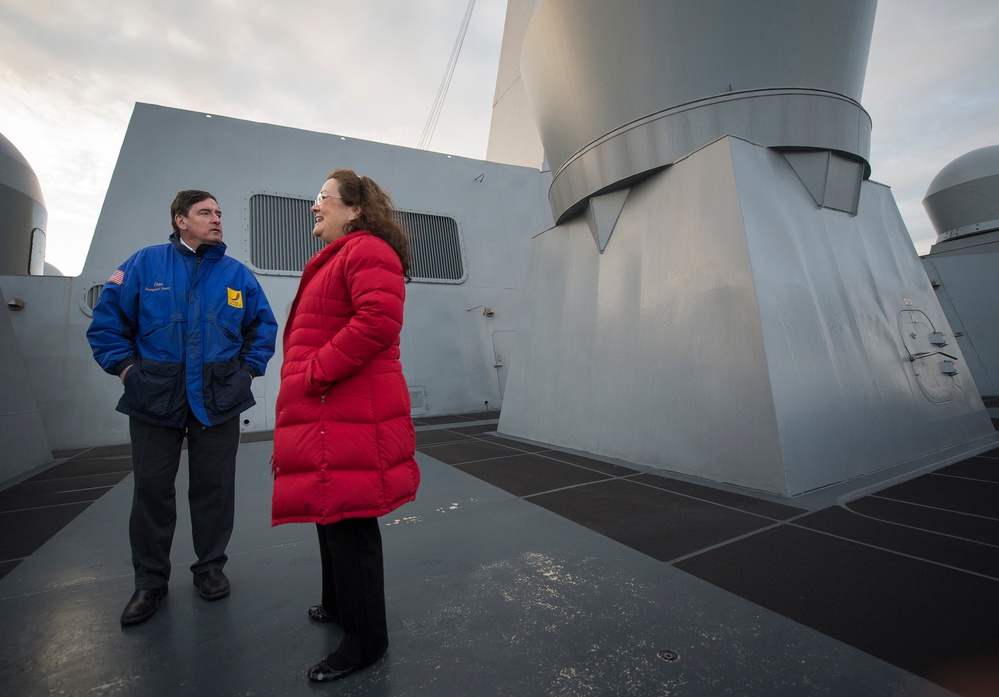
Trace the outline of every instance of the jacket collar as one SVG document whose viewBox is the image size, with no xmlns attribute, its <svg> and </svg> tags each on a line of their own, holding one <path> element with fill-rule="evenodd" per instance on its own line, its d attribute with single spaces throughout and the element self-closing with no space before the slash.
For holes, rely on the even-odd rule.
<svg viewBox="0 0 999 697">
<path fill-rule="evenodd" d="M 364 235 L 369 235 L 373 234 L 366 230 L 356 230 L 341 237 L 326 245 L 322 248 L 309 259 L 303 272 L 303 278 L 309 277 L 325 264 L 344 246 L 350 241 Z"/>
<path fill-rule="evenodd" d="M 198 247 L 197 251 L 193 251 L 182 241 L 177 233 L 173 232 L 170 236 L 169 240 L 173 247 L 183 255 L 192 256 L 199 256 L 205 259 L 217 259 L 223 256 L 227 248 L 224 242 L 213 244 L 203 244 Z"/>
<path fill-rule="evenodd" d="M 333 254 L 345 245 L 347 242 L 360 236 L 373 234 L 368 231 L 363 229 L 358 229 L 347 234 L 335 240 L 323 248 L 320 253 L 329 254 Z"/>
</svg>

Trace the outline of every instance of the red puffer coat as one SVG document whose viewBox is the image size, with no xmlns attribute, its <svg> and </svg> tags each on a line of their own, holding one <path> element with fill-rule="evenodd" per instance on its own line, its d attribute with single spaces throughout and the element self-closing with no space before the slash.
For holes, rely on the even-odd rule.
<svg viewBox="0 0 999 697">
<path fill-rule="evenodd" d="M 345 518 L 381 516 L 414 499 L 421 475 L 414 457 L 415 434 L 410 412 L 409 391 L 398 359 L 405 293 L 401 263 L 389 244 L 366 231 L 355 231 L 328 244 L 306 264 L 284 331 L 284 358 L 274 431 L 272 525 L 299 522 L 329 524 Z"/>
</svg>

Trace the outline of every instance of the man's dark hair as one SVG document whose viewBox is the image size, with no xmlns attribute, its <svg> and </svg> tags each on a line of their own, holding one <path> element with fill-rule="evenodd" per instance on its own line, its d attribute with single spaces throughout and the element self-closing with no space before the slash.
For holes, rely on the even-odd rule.
<svg viewBox="0 0 999 697">
<path fill-rule="evenodd" d="M 217 202 L 217 198 L 209 192 L 201 190 L 184 190 L 177 193 L 170 207 L 171 217 L 171 225 L 175 233 L 180 234 L 174 218 L 178 215 L 187 217 L 193 205 L 207 199 L 212 199 Z"/>
</svg>

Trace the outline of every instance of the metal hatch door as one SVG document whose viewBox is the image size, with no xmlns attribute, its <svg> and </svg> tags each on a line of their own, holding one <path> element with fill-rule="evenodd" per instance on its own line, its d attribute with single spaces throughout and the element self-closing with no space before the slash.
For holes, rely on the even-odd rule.
<svg viewBox="0 0 999 697">
<path fill-rule="evenodd" d="M 936 404 L 945 404 L 953 399 L 956 381 L 958 358 L 944 351 L 949 342 L 942 333 L 937 331 L 927 316 L 920 310 L 903 310 L 899 315 L 899 327 L 902 339 L 908 353 L 908 360 L 920 388 L 929 401 Z"/>
</svg>

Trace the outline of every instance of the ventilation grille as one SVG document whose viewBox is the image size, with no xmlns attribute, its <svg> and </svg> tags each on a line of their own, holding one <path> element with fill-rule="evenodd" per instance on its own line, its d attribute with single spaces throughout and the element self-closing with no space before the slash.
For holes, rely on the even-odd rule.
<svg viewBox="0 0 999 697">
<path fill-rule="evenodd" d="M 249 206 L 249 257 L 252 264 L 260 270 L 293 273 L 300 273 L 306 263 L 324 244 L 310 234 L 315 223 L 311 210 L 311 203 L 305 200 L 269 195 L 257 194 L 250 197 Z"/>
<path fill-rule="evenodd" d="M 249 202 L 249 258 L 252 265 L 263 273 L 300 274 L 306 262 L 323 247 L 323 243 L 310 234 L 314 224 L 311 201 L 295 198 L 264 194 L 253 194 Z M 452 217 L 400 211 L 397 216 L 405 229 L 409 232 L 412 260 L 412 281 L 434 283 L 461 283 L 466 279 L 465 260 L 461 237 L 456 221 Z"/>
<path fill-rule="evenodd" d="M 460 283 L 465 280 L 464 254 L 456 221 L 451 217 L 399 211 L 398 216 L 403 226 L 409 233 L 412 261 L 412 279 L 429 282 Z"/>
</svg>

